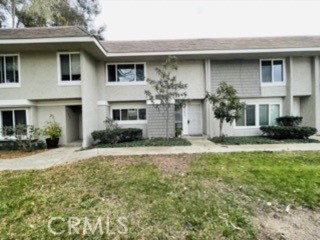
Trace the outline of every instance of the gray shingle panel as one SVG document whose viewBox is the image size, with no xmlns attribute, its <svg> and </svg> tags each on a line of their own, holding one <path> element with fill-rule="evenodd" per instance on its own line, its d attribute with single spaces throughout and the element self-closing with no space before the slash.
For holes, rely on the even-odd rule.
<svg viewBox="0 0 320 240">
<path fill-rule="evenodd" d="M 20 28 L 14 29 L 10 28 L 6 29 L 0 29 L 0 40 L 11 39 L 32 39 L 51 38 L 72 37 L 81 37 L 90 36 L 90 34 L 86 32 L 86 31 L 79 27 L 73 26 L 66 26 L 62 27 L 44 27 L 24 28 Z"/>
<path fill-rule="evenodd" d="M 293 36 L 291 37 L 266 37 L 244 38 L 226 38 L 204 39 L 167 40 L 158 40 L 136 41 L 102 41 L 101 43 L 108 52 L 113 53 L 123 53 L 146 52 L 159 52 L 182 51 L 190 51 L 213 50 L 232 50 L 255 49 L 266 49 L 289 48 L 301 48 L 320 47 L 320 36 Z"/>
</svg>

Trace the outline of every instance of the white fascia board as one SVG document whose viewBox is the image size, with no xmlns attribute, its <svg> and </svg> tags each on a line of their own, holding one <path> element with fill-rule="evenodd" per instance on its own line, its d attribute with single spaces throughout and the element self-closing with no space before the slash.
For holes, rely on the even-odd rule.
<svg viewBox="0 0 320 240">
<path fill-rule="evenodd" d="M 34 106 L 34 104 L 30 101 L 26 99 L 20 99 L 16 100 L 0 100 L 0 107 L 23 107 Z"/>
<path fill-rule="evenodd" d="M 320 47 L 315 47 L 317 48 L 286 48 L 264 49 L 251 49 L 229 50 L 211 50 L 189 51 L 179 51 L 157 52 L 145 52 L 123 53 L 107 53 L 108 58 L 109 57 L 121 57 L 142 56 L 152 56 L 173 55 L 196 55 L 225 54 L 229 54 L 250 53 L 272 53 L 293 52 L 307 52 L 320 51 Z"/>
</svg>

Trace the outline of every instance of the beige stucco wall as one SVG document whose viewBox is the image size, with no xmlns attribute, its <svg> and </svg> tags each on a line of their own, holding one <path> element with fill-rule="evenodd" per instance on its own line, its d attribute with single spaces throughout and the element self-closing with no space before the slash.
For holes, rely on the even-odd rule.
<svg viewBox="0 0 320 240">
<path fill-rule="evenodd" d="M 312 91 L 312 71 L 311 58 L 307 57 L 293 57 L 292 60 L 293 65 L 292 70 L 292 95 L 295 96 L 302 96 L 311 95 Z"/>
<path fill-rule="evenodd" d="M 12 99 L 30 99 L 28 100 L 41 99 L 77 98 L 81 97 L 81 86 L 58 86 L 58 69 L 57 52 L 21 52 L 20 55 L 20 77 L 21 87 L 15 88 L 0 88 L 0 92 L 1 100 Z"/>
<path fill-rule="evenodd" d="M 189 99 L 203 99 L 205 95 L 204 65 L 204 60 L 186 60 L 184 61 L 178 61 L 178 70 L 176 73 L 177 80 L 182 82 L 188 84 L 187 94 Z M 114 86 L 106 86 L 106 65 L 99 64 L 98 71 L 99 81 L 104 83 L 105 94 L 100 91 L 100 96 L 105 98 L 105 100 L 110 101 L 133 101 L 146 100 L 145 90 L 150 88 L 148 84 L 142 85 L 136 85 Z M 162 62 L 158 61 L 147 61 L 146 64 L 146 78 L 155 79 L 159 79 L 159 78 L 155 71 L 155 67 L 160 66 Z"/>
<path fill-rule="evenodd" d="M 99 98 L 98 95 L 99 80 L 97 77 L 96 65 L 96 61 L 88 54 L 82 50 L 81 55 L 82 82 L 81 91 L 82 89 L 82 113 L 83 135 L 83 144 L 82 142 L 83 147 L 88 147 L 93 141 L 92 136 L 91 138 L 91 133 L 96 130 L 99 123 L 98 105 L 97 103 Z"/>
</svg>

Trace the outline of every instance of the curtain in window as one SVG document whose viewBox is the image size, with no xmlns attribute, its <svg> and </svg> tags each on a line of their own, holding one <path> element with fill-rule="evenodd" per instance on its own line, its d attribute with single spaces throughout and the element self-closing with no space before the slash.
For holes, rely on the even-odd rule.
<svg viewBox="0 0 320 240">
<path fill-rule="evenodd" d="M 71 57 L 71 70 L 72 80 L 81 80 L 81 76 L 80 59 L 80 55 L 78 54 L 72 54 Z"/>
<path fill-rule="evenodd" d="M 5 57 L 6 65 L 6 82 L 9 83 L 18 83 L 18 60 L 17 56 L 7 56 Z"/>
<path fill-rule="evenodd" d="M 260 114 L 259 118 L 260 124 L 261 126 L 268 125 L 269 125 L 269 105 L 265 104 L 267 105 L 260 105 L 259 108 L 259 116 Z"/>
<path fill-rule="evenodd" d="M 281 61 L 274 61 L 273 64 L 273 70 L 274 78 L 274 82 L 283 82 L 283 62 Z"/>
<path fill-rule="evenodd" d="M 277 119 L 280 115 L 280 108 L 279 104 L 273 104 L 275 105 L 270 105 L 270 125 L 276 125 L 276 117 Z"/>
<path fill-rule="evenodd" d="M 122 64 L 124 65 L 119 65 L 117 66 L 118 80 L 120 82 L 130 82 L 135 81 L 135 73 L 134 66 L 132 63 L 131 65 L 127 64 Z"/>
</svg>

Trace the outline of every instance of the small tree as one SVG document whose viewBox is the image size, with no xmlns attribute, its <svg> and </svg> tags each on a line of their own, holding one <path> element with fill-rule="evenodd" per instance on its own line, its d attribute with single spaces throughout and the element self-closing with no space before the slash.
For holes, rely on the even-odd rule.
<svg viewBox="0 0 320 240">
<path fill-rule="evenodd" d="M 177 99 L 182 99 L 178 103 L 178 107 L 182 107 L 185 104 L 186 100 L 184 100 L 187 96 L 186 90 L 188 85 L 176 80 L 176 76 L 172 73 L 178 69 L 177 58 L 173 56 L 169 56 L 166 60 L 160 67 L 156 67 L 155 69 L 160 79 L 158 80 L 146 79 L 153 89 L 153 94 L 150 90 L 145 91 L 148 100 L 150 100 L 153 106 L 160 112 L 161 112 L 166 122 L 166 139 L 169 140 L 169 110 L 173 103 Z"/>
<path fill-rule="evenodd" d="M 207 92 L 206 99 L 211 103 L 214 115 L 215 118 L 219 120 L 219 136 L 222 137 L 223 135 L 222 131 L 223 127 L 223 123 L 226 122 L 232 124 L 234 120 L 238 120 L 241 116 L 241 110 L 245 107 L 240 101 L 239 97 L 237 96 L 237 92 L 233 86 L 229 85 L 225 82 L 221 82 L 218 87 L 215 94 L 211 94 Z"/>
</svg>

